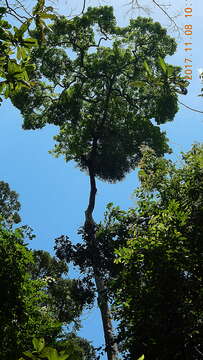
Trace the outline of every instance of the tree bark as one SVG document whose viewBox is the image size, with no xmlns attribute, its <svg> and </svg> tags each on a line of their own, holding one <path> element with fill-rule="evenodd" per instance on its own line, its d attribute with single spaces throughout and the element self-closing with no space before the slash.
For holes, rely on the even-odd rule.
<svg viewBox="0 0 203 360">
<path fill-rule="evenodd" d="M 85 229 L 88 241 L 92 249 L 92 265 L 94 276 L 98 297 L 98 305 L 100 309 L 101 313 L 103 327 L 105 342 L 105 351 L 107 352 L 107 356 L 108 360 L 116 360 L 118 357 L 118 351 L 114 336 L 110 310 L 109 307 L 104 282 L 101 276 L 97 265 L 98 263 L 98 255 L 97 246 L 95 232 L 96 234 L 96 225 L 93 218 L 93 213 L 95 205 L 96 191 L 97 193 L 96 183 L 94 173 L 90 165 L 89 167 L 90 187 L 89 203 L 85 214 Z"/>
</svg>

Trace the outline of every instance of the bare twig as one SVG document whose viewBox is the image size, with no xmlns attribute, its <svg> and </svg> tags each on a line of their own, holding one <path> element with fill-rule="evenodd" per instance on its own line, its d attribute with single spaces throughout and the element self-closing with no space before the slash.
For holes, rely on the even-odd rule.
<svg viewBox="0 0 203 360">
<path fill-rule="evenodd" d="M 152 0 L 152 1 L 164 14 L 164 16 L 165 14 L 167 18 L 168 16 L 168 18 L 174 26 L 174 27 L 179 33 L 179 27 L 174 20 L 175 19 L 171 17 L 168 13 L 163 7 L 164 6 L 159 5 L 157 1 L 156 0 Z"/>
<path fill-rule="evenodd" d="M 127 5 L 131 7 L 133 10 L 136 9 L 140 10 L 148 14 L 149 14 L 149 9 L 143 6 L 142 7 L 139 1 L 140 0 L 131 0 Z"/>
<path fill-rule="evenodd" d="M 198 110 L 190 107 L 191 106 L 186 105 L 183 103 L 179 101 L 178 101 L 180 104 L 189 109 L 192 111 L 200 113 L 203 113 L 203 111 Z"/>
<path fill-rule="evenodd" d="M 86 0 L 83 0 L 83 3 L 81 12 L 78 14 L 73 14 L 73 12 L 68 16 L 72 18 L 74 17 L 77 17 L 78 15 L 78 17 L 84 14 L 86 6 Z"/>
<path fill-rule="evenodd" d="M 167 10 L 164 9 L 164 7 L 168 7 L 170 6 L 169 4 L 165 5 L 164 4 L 160 5 L 160 3 L 156 0 L 151 0 L 151 3 L 155 5 L 170 21 L 171 25 L 173 25 L 174 30 L 177 31 L 179 36 L 180 36 L 180 27 L 179 27 L 174 19 L 177 17 L 175 16 L 173 16 L 173 17 L 169 14 Z M 133 10 L 137 9 L 146 13 L 149 15 L 150 13 L 150 9 L 142 5 L 141 5 L 140 1 L 142 0 L 131 0 L 128 4 Z"/>
<path fill-rule="evenodd" d="M 21 15 L 18 13 L 17 13 L 15 9 L 9 5 L 8 0 L 5 0 L 5 1 L 8 11 L 9 14 L 14 17 L 19 21 L 22 23 L 23 23 L 23 19 L 28 20 L 28 18 L 26 16 L 22 15 Z M 20 5 L 20 2 L 19 3 Z"/>
<path fill-rule="evenodd" d="M 31 19 L 32 15 L 32 14 L 29 13 L 25 7 L 21 2 L 22 1 L 17 0 L 16 1 L 24 11 Z"/>
</svg>

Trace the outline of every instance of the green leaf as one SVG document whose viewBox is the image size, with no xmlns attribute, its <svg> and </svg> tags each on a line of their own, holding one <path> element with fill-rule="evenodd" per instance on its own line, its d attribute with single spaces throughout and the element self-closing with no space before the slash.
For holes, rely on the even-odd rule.
<svg viewBox="0 0 203 360">
<path fill-rule="evenodd" d="M 56 17 L 57 16 L 53 14 L 49 14 L 43 13 L 41 15 L 40 13 L 40 18 L 45 19 L 55 19 Z"/>
<path fill-rule="evenodd" d="M 26 71 L 34 71 L 36 68 L 37 67 L 33 64 L 27 64 L 25 65 Z"/>
<path fill-rule="evenodd" d="M 32 17 L 31 19 L 29 19 L 24 23 L 22 24 L 18 31 L 20 31 L 18 32 L 22 35 L 27 31 L 29 26 L 32 21 Z"/>
<path fill-rule="evenodd" d="M 2 81 L 1 83 L 0 81 L 0 92 L 1 94 L 6 86 L 6 81 Z"/>
<path fill-rule="evenodd" d="M 168 65 L 167 68 L 167 72 L 168 76 L 170 76 L 174 74 L 174 68 L 172 66 Z M 185 85 L 184 84 L 184 86 L 185 86 Z"/>
<path fill-rule="evenodd" d="M 22 57 L 21 48 L 19 45 L 17 48 L 17 58 L 19 61 Z"/>
<path fill-rule="evenodd" d="M 145 360 L 143 359 L 145 358 L 143 354 L 138 360 Z"/>
<path fill-rule="evenodd" d="M 45 346 L 45 342 L 43 338 L 38 338 L 40 339 L 35 338 L 34 337 L 32 341 L 33 343 L 34 349 L 39 352 L 42 351 Z"/>
<path fill-rule="evenodd" d="M 31 48 L 33 47 L 37 47 L 38 45 L 37 40 L 33 38 L 25 38 L 23 41 L 24 46 Z"/>
<path fill-rule="evenodd" d="M 65 355 L 61 353 L 62 354 L 58 354 L 57 350 L 53 348 L 49 347 L 45 347 L 41 355 L 42 358 L 48 358 L 48 360 L 66 360 L 69 356 L 70 355 L 66 354 Z"/>
<path fill-rule="evenodd" d="M 53 12 L 54 10 L 55 9 L 51 6 L 47 6 L 49 7 L 46 7 L 46 12 L 50 11 Z"/>
<path fill-rule="evenodd" d="M 129 83 L 133 86 L 140 88 L 141 87 L 143 87 L 147 84 L 143 81 L 136 81 Z"/>
<path fill-rule="evenodd" d="M 23 60 L 27 59 L 27 53 L 25 48 L 23 47 L 21 47 L 21 55 Z"/>
<path fill-rule="evenodd" d="M 8 98 L 10 94 L 10 89 L 8 85 L 7 86 L 4 94 L 5 98 Z"/>
<path fill-rule="evenodd" d="M 152 71 L 146 61 L 144 61 L 143 65 L 145 69 L 149 75 L 152 75 Z"/>
<path fill-rule="evenodd" d="M 35 359 L 35 356 L 29 351 L 24 352 L 22 353 L 27 357 L 31 359 Z M 24 360 L 23 358 L 19 359 L 19 360 L 23 359 Z"/>
<path fill-rule="evenodd" d="M 158 62 L 164 73 L 167 73 L 167 65 L 161 57 L 158 57 Z"/>
<path fill-rule="evenodd" d="M 8 71 L 9 75 L 13 75 L 14 73 L 18 73 L 22 72 L 21 66 L 16 63 L 15 61 L 11 60 L 10 62 L 9 60 L 8 67 Z"/>
</svg>

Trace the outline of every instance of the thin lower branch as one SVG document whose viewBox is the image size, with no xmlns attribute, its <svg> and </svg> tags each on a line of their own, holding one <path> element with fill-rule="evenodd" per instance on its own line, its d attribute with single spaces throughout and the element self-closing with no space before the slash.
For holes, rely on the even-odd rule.
<svg viewBox="0 0 203 360">
<path fill-rule="evenodd" d="M 179 103 L 190 110 L 195 112 L 202 113 L 203 115 L 203 111 L 202 111 L 192 108 L 189 106 L 179 101 L 178 100 Z"/>
</svg>

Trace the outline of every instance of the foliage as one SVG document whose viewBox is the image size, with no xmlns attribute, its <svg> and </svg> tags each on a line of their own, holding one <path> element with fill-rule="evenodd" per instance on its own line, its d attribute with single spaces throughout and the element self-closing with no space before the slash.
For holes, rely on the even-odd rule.
<svg viewBox="0 0 203 360">
<path fill-rule="evenodd" d="M 75 359 L 94 360 L 98 360 L 95 350 L 91 344 L 85 339 L 77 336 L 73 333 L 72 333 L 65 335 L 60 341 L 56 341 L 55 346 L 56 347 L 58 351 L 64 351 L 70 354 L 71 354 L 71 358 Z"/>
<path fill-rule="evenodd" d="M 99 224 L 95 225 L 96 233 L 96 245 L 89 243 L 84 229 L 80 229 L 79 234 L 82 234 L 83 243 L 72 244 L 68 237 L 62 236 L 55 240 L 55 249 L 57 257 L 62 260 L 65 260 L 67 264 L 73 262 L 74 266 L 78 267 L 82 278 L 82 283 L 86 290 L 88 295 L 89 292 L 89 301 L 94 298 L 96 289 L 93 280 L 94 275 L 92 267 L 92 257 L 94 253 L 97 260 L 97 272 L 102 278 L 106 285 L 110 280 L 116 276 L 119 271 L 119 264 L 114 264 L 115 257 L 114 250 L 118 245 L 125 244 L 128 233 L 128 229 L 135 215 L 135 211 L 133 210 L 129 211 L 128 218 L 125 213 L 117 207 L 113 207 L 113 203 L 107 204 L 107 210 L 105 214 L 104 222 Z M 112 292 L 108 288 L 108 297 L 111 298 Z"/>
<path fill-rule="evenodd" d="M 47 290 L 49 297 L 49 305 L 51 308 L 51 312 L 55 314 L 55 316 L 58 320 L 64 324 L 74 321 L 76 327 L 80 326 L 79 325 L 78 319 L 85 306 L 92 306 L 93 298 L 83 283 L 78 280 L 74 279 L 68 279 L 63 277 L 68 274 L 68 268 L 64 259 L 60 260 L 50 256 L 48 252 L 40 250 L 34 250 L 33 253 L 34 259 L 34 263 L 30 265 L 29 271 L 31 274 L 32 279 L 46 279 L 47 283 Z"/>
<path fill-rule="evenodd" d="M 20 203 L 18 200 L 18 194 L 14 191 L 10 189 L 9 184 L 3 181 L 0 181 L 0 215 L 2 219 L 1 222 L 4 222 L 4 226 L 11 227 L 13 223 L 19 223 L 21 220 L 19 213 L 18 213 L 20 209 Z"/>
<path fill-rule="evenodd" d="M 114 304 L 115 316 L 119 323 L 119 339 L 121 343 L 121 347 L 128 359 L 133 359 L 144 353 L 146 360 L 193 359 L 202 359 L 203 307 L 203 294 L 201 289 L 203 269 L 202 253 L 203 211 L 203 147 L 196 145 L 187 154 L 183 154 L 183 162 L 181 167 L 176 167 L 171 161 L 156 157 L 153 151 L 149 149 L 145 149 L 140 171 L 141 187 L 136 193 L 138 197 L 138 207 L 134 219 L 128 229 L 128 234 L 123 233 L 123 239 L 126 243 L 116 250 L 117 261 L 120 270 L 112 286 L 115 293 L 115 300 Z M 123 217 L 130 217 L 128 213 Z"/>
<path fill-rule="evenodd" d="M 87 341 L 81 338 L 76 337 L 72 337 L 64 343 L 57 342 L 55 346 L 53 347 L 45 345 L 45 340 L 42 338 L 33 338 L 32 342 L 34 347 L 34 351 L 25 351 L 22 357 L 18 360 L 23 360 L 27 359 L 38 360 L 42 359 L 51 360 L 64 360 L 68 359 L 75 360 L 82 360 L 80 359 L 91 360 L 96 359 L 95 354 L 92 348 Z"/>
<path fill-rule="evenodd" d="M 67 275 L 68 271 L 68 267 L 67 266 L 63 261 L 59 261 L 54 257 L 51 256 L 48 252 L 41 250 L 33 250 L 34 263 L 30 264 L 29 271 L 31 274 L 32 279 L 45 278 L 49 277 L 54 279 L 57 278 L 61 278 L 62 275 Z"/>
<path fill-rule="evenodd" d="M 27 272 L 27 266 L 32 260 L 31 252 L 27 249 L 23 241 L 22 234 L 19 230 L 10 231 L 6 229 L 1 225 L 0 228 L 0 290 L 0 320 L 1 344 L 1 358 L 6 360 L 13 359 L 11 354 L 15 353 L 18 354 L 22 326 L 24 325 L 27 320 L 27 316 L 28 304 L 33 294 L 30 284 Z"/>
<path fill-rule="evenodd" d="M 20 223 L 21 222 L 21 218 L 19 214 L 20 208 L 21 210 L 21 205 L 19 201 L 18 200 L 18 195 L 15 191 L 11 190 L 9 184 L 3 181 L 0 181 L 0 223 L 5 227 L 8 229 L 12 229 L 15 225 Z M 18 231 L 20 231 L 21 232 L 23 237 L 28 240 L 31 240 L 36 237 L 33 233 L 33 229 L 27 225 L 20 225 L 22 226 L 18 226 Z"/>
<path fill-rule="evenodd" d="M 166 64 L 168 71 L 163 72 L 160 60 L 174 53 L 176 48 L 175 41 L 169 37 L 159 23 L 153 23 L 152 19 L 140 18 L 131 21 L 129 26 L 124 28 L 117 27 L 112 8 L 105 6 L 97 8 L 90 8 L 82 15 L 69 20 L 62 16 L 57 17 L 51 27 L 52 31 L 46 34 L 47 41 L 46 46 L 32 51 L 31 62 L 35 62 L 36 70 L 32 81 L 42 81 L 30 89 L 24 90 L 12 98 L 13 104 L 20 109 L 24 119 L 24 129 L 31 129 L 42 128 L 47 122 L 61 127 L 59 133 L 55 138 L 57 143 L 53 152 L 56 156 L 63 155 L 67 161 L 74 159 L 81 169 L 87 171 L 91 168 L 94 175 L 104 180 L 114 182 L 123 178 L 127 172 L 136 167 L 141 155 L 140 145 L 146 144 L 152 147 L 159 156 L 169 150 L 165 133 L 161 132 L 159 127 L 152 122 L 153 118 L 159 124 L 172 120 L 178 109 L 177 104 L 177 88 L 186 84 L 180 77 L 180 68 Z M 148 67 L 151 74 L 151 79 L 147 71 Z M 106 40 L 108 45 L 102 46 Z"/>
<path fill-rule="evenodd" d="M 30 346 L 33 335 L 38 336 L 42 336 L 50 343 L 55 343 L 56 339 L 63 338 L 67 332 L 67 328 L 70 323 L 74 323 L 77 329 L 79 325 L 79 317 L 86 303 L 86 293 L 82 286 L 76 280 L 64 279 L 62 276 L 67 273 L 68 269 L 64 262 L 54 259 L 46 252 L 38 250 L 33 252 L 27 249 L 21 229 L 9 230 L 1 225 L 0 232 L 0 282 L 1 286 L 0 291 L 0 331 L 2 335 L 2 339 L 0 347 L 1 360 L 16 360 L 26 348 Z M 92 358 L 93 351 L 88 342 L 79 343 L 80 339 L 76 337 L 71 343 L 75 350 L 86 353 Z"/>
<path fill-rule="evenodd" d="M 43 338 L 38 338 L 40 339 L 34 338 L 33 340 L 34 350 L 33 352 L 29 351 L 24 352 L 25 358 L 24 356 L 19 359 L 20 360 L 30 359 L 35 360 L 45 359 L 50 360 L 65 360 L 69 358 L 70 356 L 70 354 L 65 353 L 65 351 L 58 353 L 57 350 L 51 347 L 45 346 L 45 342 Z"/>
<path fill-rule="evenodd" d="M 44 32 L 48 26 L 43 19 L 54 19 L 53 8 L 45 6 L 45 0 L 38 0 L 30 16 L 26 11 L 26 16 L 17 13 L 14 6 L 9 6 L 8 1 L 4 5 L 0 7 L 0 80 L 0 103 L 5 98 L 11 97 L 12 94 L 24 87 L 34 86 L 34 82 L 30 81 L 30 74 L 35 68 L 34 64 L 30 63 L 30 53 L 33 48 L 42 44 L 44 39 Z M 5 19 L 9 15 L 15 18 L 16 21 L 22 24 L 18 27 Z M 29 35 L 32 24 L 35 27 L 37 38 Z"/>
</svg>

